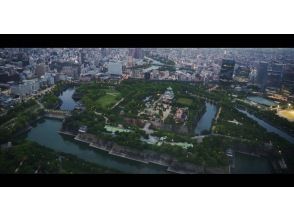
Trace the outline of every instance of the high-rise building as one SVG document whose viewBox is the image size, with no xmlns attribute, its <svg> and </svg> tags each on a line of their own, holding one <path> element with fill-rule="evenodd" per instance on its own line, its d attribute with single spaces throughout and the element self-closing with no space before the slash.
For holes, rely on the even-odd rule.
<svg viewBox="0 0 294 220">
<path fill-rule="evenodd" d="M 142 48 L 129 48 L 129 53 L 127 54 L 135 59 L 142 59 L 144 58 L 144 54 Z"/>
<path fill-rule="evenodd" d="M 128 52 L 128 56 L 134 57 L 135 52 L 135 48 L 129 48 Z"/>
<path fill-rule="evenodd" d="M 283 69 L 283 64 L 275 63 L 271 63 L 271 64 L 268 69 L 267 78 L 267 87 L 278 88 L 282 87 L 281 86 L 281 84 Z"/>
<path fill-rule="evenodd" d="M 142 48 L 135 48 L 134 57 L 136 59 L 143 59 L 144 57 L 144 56 Z"/>
<path fill-rule="evenodd" d="M 220 72 L 220 81 L 231 81 L 233 78 L 234 69 L 235 65 L 235 61 L 234 60 L 224 59 L 222 60 L 222 64 Z"/>
<path fill-rule="evenodd" d="M 263 62 L 259 62 L 257 69 L 257 73 L 256 80 L 255 80 L 257 85 L 261 87 L 263 89 L 265 89 L 267 80 L 267 78 L 268 64 L 269 63 L 261 61 Z"/>
<path fill-rule="evenodd" d="M 283 72 L 282 81 L 284 87 L 289 89 L 294 92 L 294 64 L 286 64 Z"/>
<path fill-rule="evenodd" d="M 133 58 L 134 52 L 134 48 L 129 48 L 128 53 L 128 60 L 127 65 L 128 67 L 132 67 L 134 65 Z"/>
<path fill-rule="evenodd" d="M 239 66 L 236 70 L 234 74 L 234 80 L 238 82 L 242 82 L 246 83 L 249 82 L 249 75 L 251 71 L 249 67 L 243 66 Z"/>
</svg>

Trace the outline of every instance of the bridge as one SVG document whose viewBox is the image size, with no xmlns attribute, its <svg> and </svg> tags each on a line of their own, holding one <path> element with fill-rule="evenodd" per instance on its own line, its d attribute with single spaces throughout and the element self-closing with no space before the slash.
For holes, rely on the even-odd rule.
<svg viewBox="0 0 294 220">
<path fill-rule="evenodd" d="M 45 117 L 51 118 L 62 119 L 66 118 L 67 117 L 71 116 L 71 112 L 67 110 L 60 110 L 48 109 L 44 109 L 45 113 Z"/>
</svg>

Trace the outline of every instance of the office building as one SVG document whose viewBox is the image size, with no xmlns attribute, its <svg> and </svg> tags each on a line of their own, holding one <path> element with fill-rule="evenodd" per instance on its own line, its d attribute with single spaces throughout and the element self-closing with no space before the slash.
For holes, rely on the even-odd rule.
<svg viewBox="0 0 294 220">
<path fill-rule="evenodd" d="M 235 71 L 234 76 L 234 80 L 241 83 L 245 83 L 249 82 L 249 76 L 251 71 L 249 67 L 243 66 L 239 66 Z"/>
<path fill-rule="evenodd" d="M 257 70 L 257 74 L 255 80 L 256 84 L 262 89 L 265 89 L 266 87 L 267 78 L 268 64 L 267 62 L 259 62 L 258 65 Z"/>
<path fill-rule="evenodd" d="M 144 54 L 142 48 L 129 48 L 129 53 L 128 55 L 133 58 L 136 59 L 142 59 L 144 58 Z"/>
<path fill-rule="evenodd" d="M 294 84 L 294 64 L 287 64 L 286 66 L 285 64 L 285 69 L 283 75 L 283 81 L 286 83 L 290 83 Z"/>
<path fill-rule="evenodd" d="M 224 59 L 222 60 L 222 64 L 220 72 L 220 81 L 232 81 L 234 72 L 235 62 L 234 60 Z"/>
<path fill-rule="evenodd" d="M 267 87 L 275 88 L 277 89 L 281 87 L 281 83 L 283 70 L 283 65 L 278 63 L 272 63 L 269 67 L 267 75 Z"/>
<path fill-rule="evenodd" d="M 136 59 L 143 59 L 144 57 L 144 56 L 142 48 L 135 48 L 134 57 Z"/>
</svg>

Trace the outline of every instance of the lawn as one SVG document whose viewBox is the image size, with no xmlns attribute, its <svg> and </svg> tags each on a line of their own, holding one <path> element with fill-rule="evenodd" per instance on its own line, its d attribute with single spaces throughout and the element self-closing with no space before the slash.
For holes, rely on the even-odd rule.
<svg viewBox="0 0 294 220">
<path fill-rule="evenodd" d="M 103 108 L 105 109 L 112 106 L 118 101 L 120 100 L 121 96 L 121 94 L 115 90 L 105 90 L 106 94 L 98 98 L 99 99 L 95 102 Z"/>
<path fill-rule="evenodd" d="M 112 107 L 115 103 L 121 99 L 121 93 L 116 90 L 112 89 L 101 89 L 93 90 L 88 89 L 90 90 L 86 90 L 85 94 L 82 99 L 83 102 L 88 109 L 97 108 L 103 109 L 105 110 L 110 107 Z"/>
<path fill-rule="evenodd" d="M 182 98 L 178 98 L 176 102 L 179 104 L 181 104 L 187 106 L 191 106 L 193 101 L 191 101 L 193 100 L 189 98 L 185 98 L 181 97 Z"/>
</svg>

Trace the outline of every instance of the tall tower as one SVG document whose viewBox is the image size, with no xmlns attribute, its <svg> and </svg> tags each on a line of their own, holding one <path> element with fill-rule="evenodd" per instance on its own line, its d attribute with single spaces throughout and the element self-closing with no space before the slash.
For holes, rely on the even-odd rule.
<svg viewBox="0 0 294 220">
<path fill-rule="evenodd" d="M 259 62 L 257 70 L 256 83 L 258 85 L 263 89 L 265 89 L 266 85 L 267 77 L 268 63 L 266 62 Z"/>
<path fill-rule="evenodd" d="M 129 56 L 131 56 L 136 59 L 143 59 L 144 56 L 142 48 L 129 48 Z"/>
<path fill-rule="evenodd" d="M 128 67 L 132 67 L 133 65 L 133 61 L 135 50 L 135 48 L 129 48 L 128 55 Z"/>
<path fill-rule="evenodd" d="M 233 77 L 234 69 L 235 65 L 235 61 L 234 60 L 224 59 L 222 60 L 222 64 L 220 72 L 220 81 L 232 81 Z"/>
<path fill-rule="evenodd" d="M 284 70 L 282 78 L 283 79 L 282 84 L 283 82 L 283 87 L 290 90 L 290 92 L 291 90 L 293 95 L 294 93 L 294 63 L 292 64 L 286 64 Z"/>
<path fill-rule="evenodd" d="M 267 86 L 270 87 L 278 89 L 281 87 L 281 83 L 283 71 L 283 64 L 278 63 L 276 62 L 272 62 L 269 69 L 268 68 L 267 81 Z"/>
<path fill-rule="evenodd" d="M 135 48 L 134 54 L 134 58 L 137 59 L 143 59 L 144 55 L 143 57 L 143 52 L 142 48 Z"/>
</svg>

